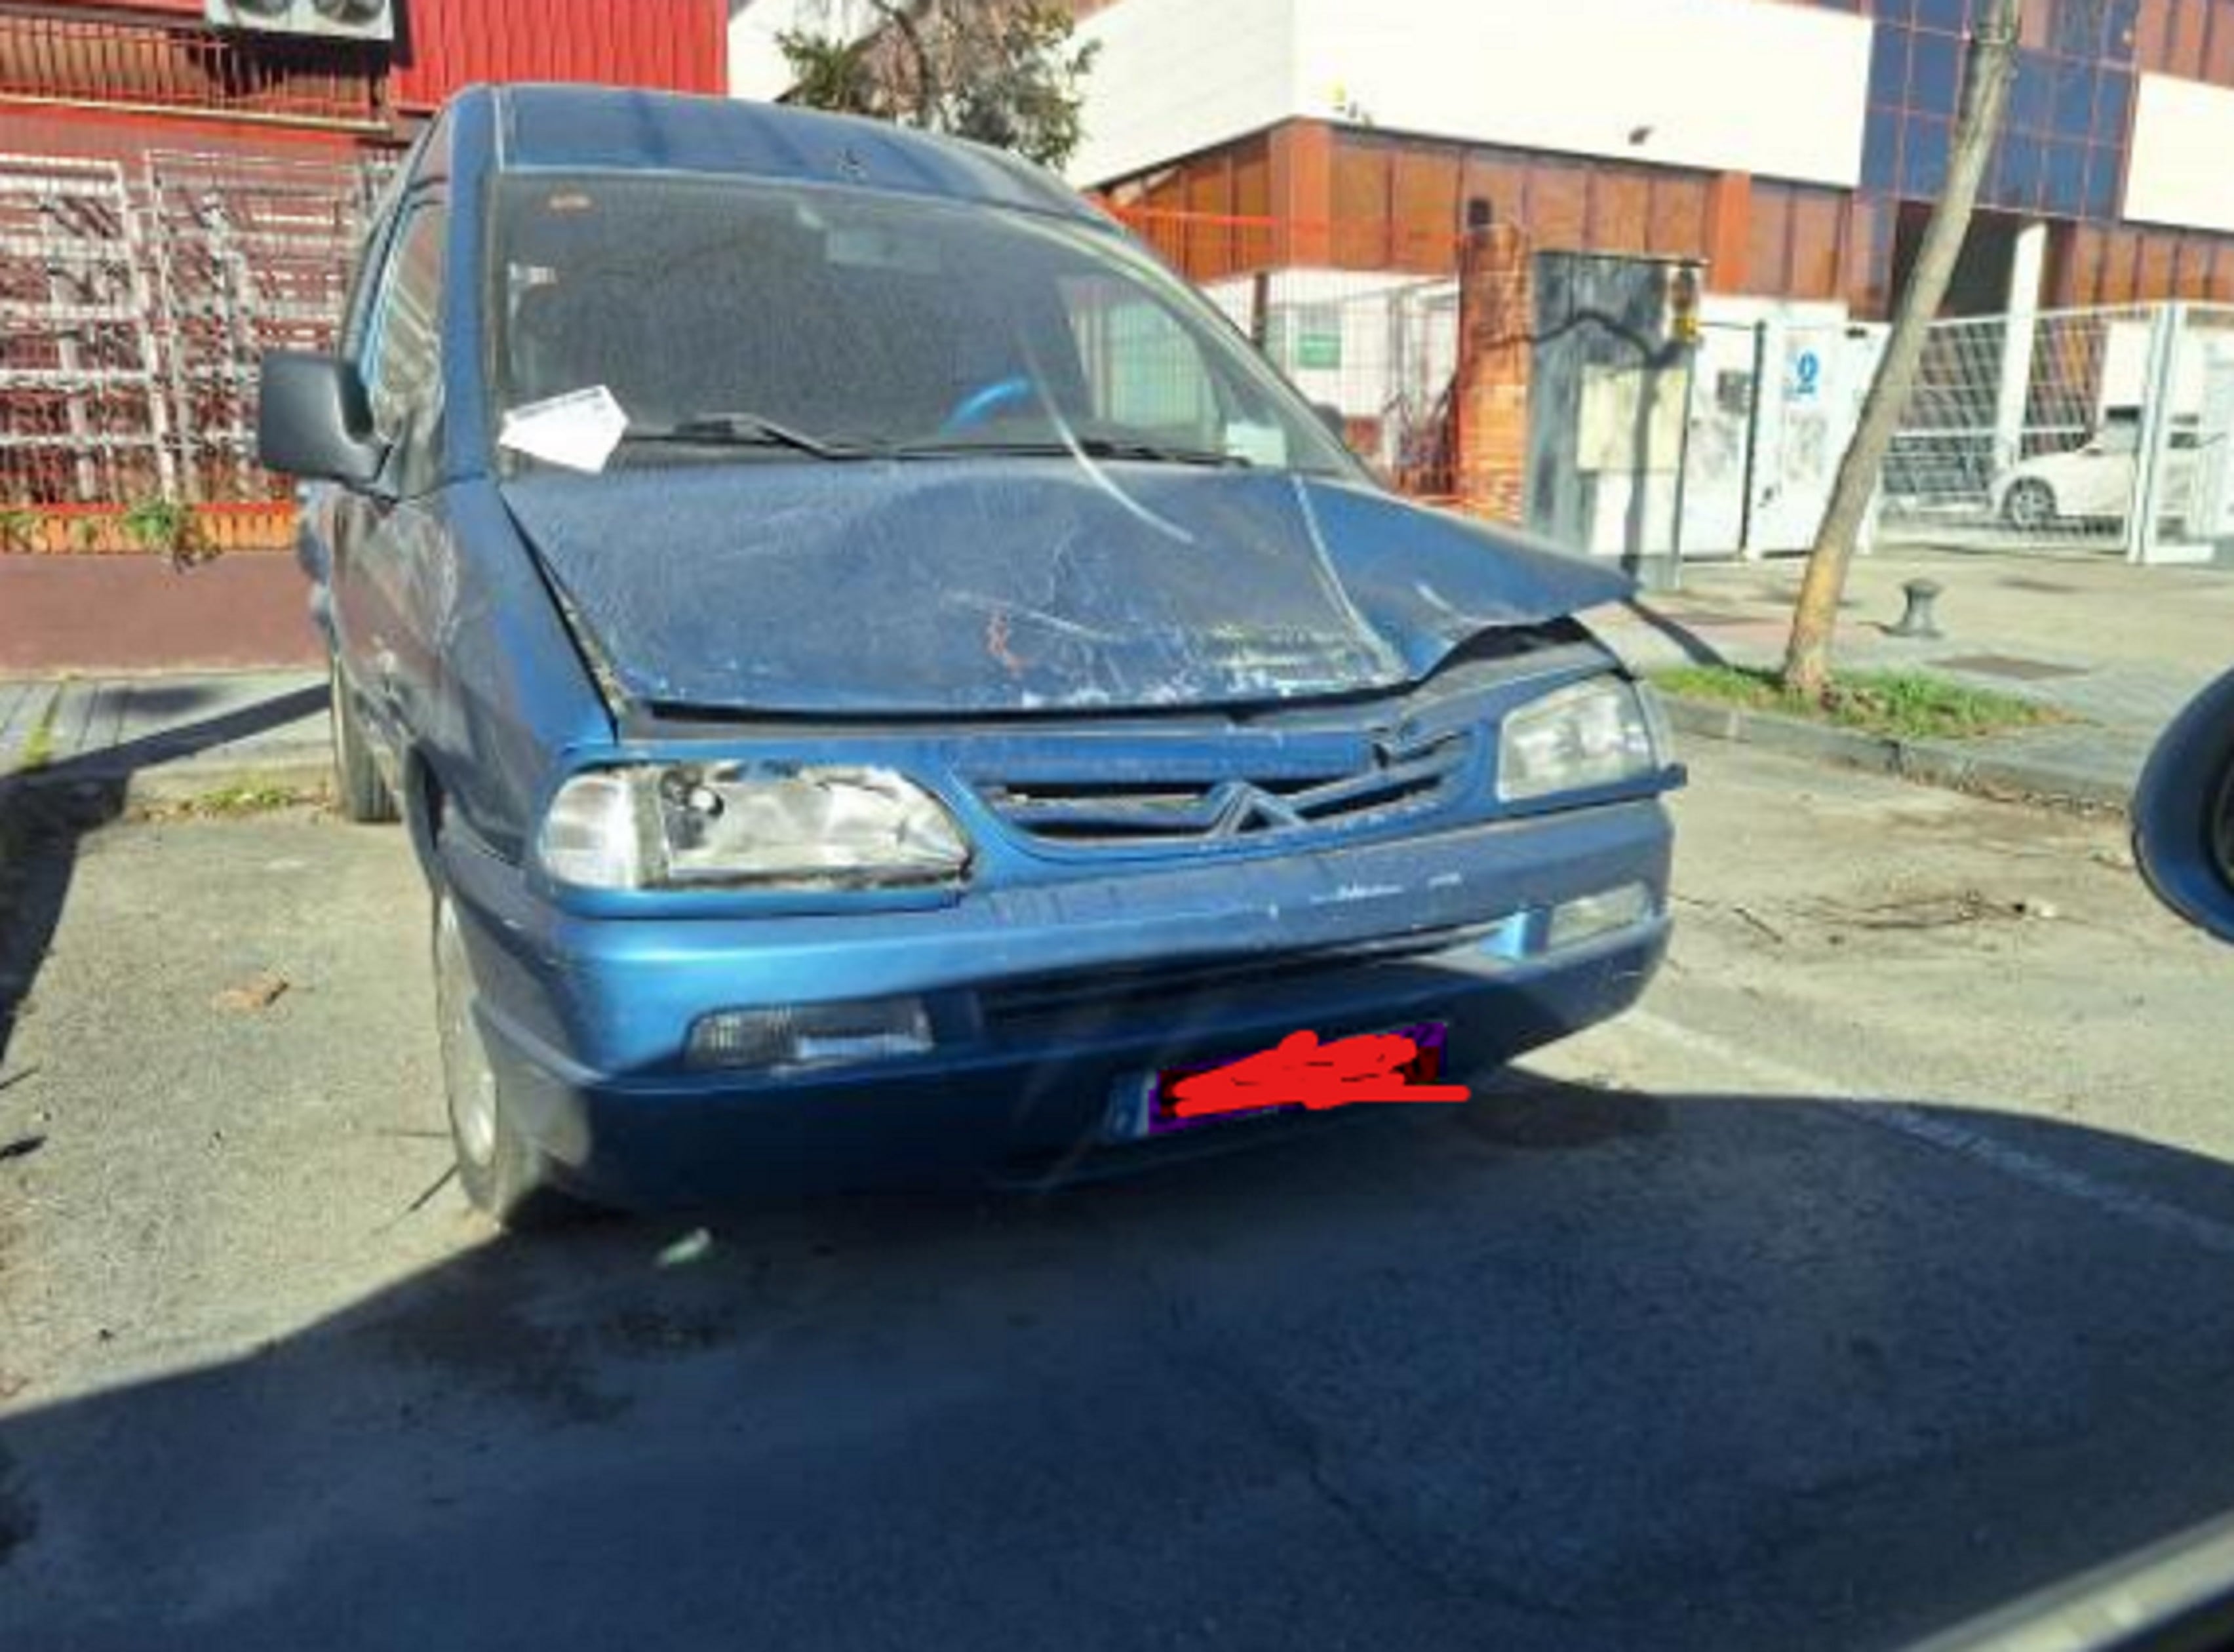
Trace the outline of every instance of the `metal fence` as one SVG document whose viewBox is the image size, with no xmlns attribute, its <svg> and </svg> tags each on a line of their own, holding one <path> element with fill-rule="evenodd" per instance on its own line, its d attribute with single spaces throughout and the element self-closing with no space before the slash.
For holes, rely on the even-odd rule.
<svg viewBox="0 0 2234 1652">
<path fill-rule="evenodd" d="M 1290 270 L 1212 282 L 1204 290 L 1304 395 L 1327 413 L 1337 414 L 1348 444 L 1393 484 L 1415 494 L 1442 497 L 1455 492 L 1452 393 L 1459 366 L 1459 291 L 1457 283 L 1320 271 Z"/>
<path fill-rule="evenodd" d="M 1451 233 L 1397 237 L 1387 227 L 1130 207 L 1113 208 L 1113 215 L 1199 285 L 1302 391 L 1322 408 L 1339 413 L 1346 439 L 1389 483 L 1417 496 L 1449 500 L 1458 493 L 1453 395 L 1460 364 L 1460 282 L 1449 276 L 1419 273 L 1458 269 L 1461 240 Z M 1369 226 L 1378 237 L 1368 257 L 1362 256 L 1362 238 Z"/>
<path fill-rule="evenodd" d="M 1941 544 L 1996 549 L 2091 551 L 2139 561 L 2196 559 L 2225 533 L 2220 508 L 2230 424 L 2234 424 L 2234 308 L 2165 304 L 1940 323 L 1933 328 L 1913 400 L 1884 475 L 1880 532 L 1885 542 Z"/>
<path fill-rule="evenodd" d="M 14 513 L 122 506 L 149 500 L 194 504 L 273 500 L 280 490 L 251 459 L 256 369 L 264 349 L 329 345 L 343 310 L 348 272 L 384 170 L 379 163 L 323 163 L 152 152 L 138 162 L 0 154 L 0 507 Z"/>
</svg>

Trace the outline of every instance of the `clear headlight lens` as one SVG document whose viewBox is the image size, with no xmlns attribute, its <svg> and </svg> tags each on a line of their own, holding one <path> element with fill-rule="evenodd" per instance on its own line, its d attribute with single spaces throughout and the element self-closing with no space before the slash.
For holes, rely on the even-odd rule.
<svg viewBox="0 0 2234 1652">
<path fill-rule="evenodd" d="M 1502 801 L 1516 802 L 1598 787 L 1656 773 L 1665 764 L 1669 744 L 1659 709 L 1646 689 L 1623 678 L 1607 676 L 1563 688 L 1507 715 L 1501 728 L 1497 791 Z"/>
<path fill-rule="evenodd" d="M 954 819 L 930 793 L 891 771 L 767 764 L 642 767 L 585 774 L 569 780 L 555 797 L 540 836 L 539 859 L 554 879 L 585 889 L 612 890 L 734 886 L 792 888 L 873 887 L 944 882 L 959 877 L 968 868 L 969 847 Z"/>
</svg>

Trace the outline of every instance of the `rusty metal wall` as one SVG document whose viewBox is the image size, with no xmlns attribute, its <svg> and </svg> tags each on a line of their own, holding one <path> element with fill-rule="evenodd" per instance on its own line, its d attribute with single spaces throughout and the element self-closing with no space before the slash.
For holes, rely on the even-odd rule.
<svg viewBox="0 0 2234 1652">
<path fill-rule="evenodd" d="M 727 6 L 724 0 L 396 0 L 400 27 L 392 62 L 381 50 L 212 33 L 199 27 L 204 0 L 48 0 L 53 16 L 15 20 L 14 75 L 0 62 L 0 92 L 67 94 L 180 107 L 243 107 L 264 112 L 364 119 L 380 88 L 386 104 L 407 112 L 432 109 L 461 87 L 478 82 L 551 80 L 604 83 L 720 95 L 727 89 Z"/>
<path fill-rule="evenodd" d="M 54 10 L 75 10 L 90 12 L 144 12 L 173 17 L 200 19 L 205 14 L 205 0 L 42 0 L 46 8 Z"/>
<path fill-rule="evenodd" d="M 720 95 L 727 89 L 727 9 L 722 0 L 403 0 L 403 42 L 391 84 L 395 104 L 405 108 L 433 108 L 460 87 L 479 81 L 579 81 Z"/>
<path fill-rule="evenodd" d="M 205 29 L 197 21 L 154 16 L 124 22 L 111 15 L 64 16 L 0 12 L 0 100 L 238 117 L 264 121 L 340 124 L 371 130 L 382 124 L 382 60 L 361 49 L 297 40 L 247 41 Z"/>
</svg>

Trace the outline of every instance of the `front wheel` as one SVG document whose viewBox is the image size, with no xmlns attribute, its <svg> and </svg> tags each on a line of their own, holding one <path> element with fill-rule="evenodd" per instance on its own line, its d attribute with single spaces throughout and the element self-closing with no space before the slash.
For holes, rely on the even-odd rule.
<svg viewBox="0 0 2234 1652">
<path fill-rule="evenodd" d="M 2022 531 L 2035 532 L 2051 526 L 2058 517 L 2057 503 L 2054 490 L 2046 483 L 2035 478 L 2021 479 L 2011 486 L 2003 502 L 2003 515 L 2009 525 Z"/>
<path fill-rule="evenodd" d="M 559 1225 L 583 1214 L 585 1207 L 552 1186 L 543 1157 L 517 1129 L 476 1012 L 478 993 L 455 904 L 446 891 L 436 897 L 433 947 L 442 1073 L 459 1181 L 471 1202 L 502 1226 L 514 1231 Z"/>
</svg>

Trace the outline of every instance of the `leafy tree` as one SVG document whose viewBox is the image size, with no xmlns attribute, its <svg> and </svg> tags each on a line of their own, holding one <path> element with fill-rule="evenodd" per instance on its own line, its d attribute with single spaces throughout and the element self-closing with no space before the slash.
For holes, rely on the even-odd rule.
<svg viewBox="0 0 2234 1652">
<path fill-rule="evenodd" d="M 777 38 L 795 81 L 790 101 L 807 107 L 870 116 L 993 145 L 1053 168 L 1065 165 L 1081 140 L 1082 82 L 1090 71 L 1098 46 L 1075 42 L 1075 19 L 1061 0 L 856 0 L 861 10 L 825 11 L 817 24 L 784 29 Z"/>
</svg>

